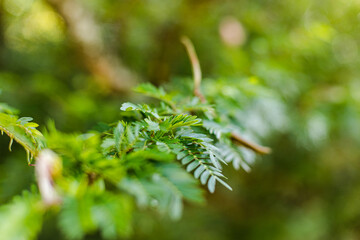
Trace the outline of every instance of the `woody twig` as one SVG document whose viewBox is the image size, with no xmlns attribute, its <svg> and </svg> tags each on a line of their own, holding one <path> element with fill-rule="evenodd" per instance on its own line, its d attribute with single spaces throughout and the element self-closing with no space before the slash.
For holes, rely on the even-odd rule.
<svg viewBox="0 0 360 240">
<path fill-rule="evenodd" d="M 182 36 L 181 41 L 185 47 L 189 57 L 193 71 L 194 86 L 194 90 L 193 91 L 194 95 L 198 97 L 202 103 L 206 103 L 206 99 L 204 96 L 201 92 L 200 88 L 202 76 L 200 65 L 195 49 L 191 41 L 188 37 Z"/>
<path fill-rule="evenodd" d="M 194 86 L 194 90 L 193 91 L 194 95 L 198 97 L 202 103 L 206 103 L 207 102 L 205 97 L 202 93 L 200 89 L 201 82 L 202 76 L 199 60 L 196 53 L 195 49 L 190 39 L 189 38 L 185 36 L 181 38 L 181 41 L 185 47 L 188 54 L 193 71 Z M 233 132 L 231 134 L 231 140 L 235 143 L 243 146 L 259 154 L 269 154 L 271 151 L 271 149 L 267 147 L 261 146 L 257 144 L 245 139 L 238 134 L 237 134 Z"/>
</svg>

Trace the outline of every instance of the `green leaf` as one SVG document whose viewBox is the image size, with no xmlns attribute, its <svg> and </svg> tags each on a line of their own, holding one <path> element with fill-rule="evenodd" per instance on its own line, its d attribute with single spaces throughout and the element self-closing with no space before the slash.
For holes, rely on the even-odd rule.
<svg viewBox="0 0 360 240">
<path fill-rule="evenodd" d="M 6 114 L 4 113 L 0 113 L 0 129 L 1 133 L 5 133 L 11 138 L 9 148 L 11 147 L 12 141 L 13 139 L 18 143 L 23 146 L 27 153 L 28 157 L 28 163 L 30 163 L 32 156 L 37 155 L 38 151 L 42 149 L 45 145 L 43 136 L 36 128 L 38 125 L 35 123 L 29 122 L 33 119 L 26 117 L 18 119 L 16 116 Z"/>
<path fill-rule="evenodd" d="M 145 104 L 141 105 L 137 105 L 132 103 L 126 102 L 128 103 L 123 103 L 120 109 L 123 111 L 138 111 L 142 112 L 147 115 L 150 115 L 158 119 L 160 119 L 160 118 L 159 114 L 158 114 L 156 109 L 153 109 L 149 106 Z"/>
<path fill-rule="evenodd" d="M 217 145 L 220 150 L 219 150 L 225 161 L 228 163 L 232 162 L 233 166 L 236 170 L 240 169 L 240 167 L 244 169 L 246 172 L 250 172 L 251 170 L 250 166 L 249 165 L 245 160 L 238 146 L 236 146 L 236 147 L 225 144 L 219 144 Z"/>
<path fill-rule="evenodd" d="M 128 102 L 127 103 L 123 103 L 120 109 L 123 111 L 132 111 L 137 110 L 141 111 L 141 109 L 138 105 Z"/>
<path fill-rule="evenodd" d="M 60 214 L 59 221 L 62 230 L 68 239 L 76 239 L 83 238 L 86 234 L 94 232 L 94 230 L 99 229 L 103 238 L 106 239 L 114 239 L 120 237 L 127 237 L 132 232 L 131 228 L 132 206 L 130 198 L 122 195 L 117 195 L 110 193 L 96 191 L 94 188 L 87 191 L 86 193 L 75 196 L 67 197 L 64 201 Z"/>
<path fill-rule="evenodd" d="M 216 122 L 215 121 L 203 120 L 203 127 L 206 128 L 209 132 L 210 133 L 215 135 L 217 139 L 219 139 L 225 134 L 230 132 L 230 128 L 229 130 L 226 126 L 223 126 Z"/>
<path fill-rule="evenodd" d="M 170 106 L 174 108 L 175 104 L 172 100 L 172 96 L 166 93 L 163 88 L 157 88 L 151 84 L 149 83 L 144 83 L 146 84 L 141 84 L 137 87 L 135 89 L 136 92 L 144 94 L 144 95 L 158 99 L 164 102 Z"/>
<path fill-rule="evenodd" d="M 196 161 L 194 161 L 188 165 L 187 166 L 186 170 L 189 172 L 193 171 L 194 169 L 200 165 L 200 162 Z"/>
<path fill-rule="evenodd" d="M 152 121 L 150 121 L 152 120 L 148 118 L 146 119 L 145 120 L 145 121 L 147 124 L 148 125 L 147 128 L 148 131 L 158 131 L 160 130 L 159 123 Z"/>
<path fill-rule="evenodd" d="M 121 146 L 122 140 L 124 136 L 124 127 L 123 123 L 119 122 L 115 128 L 114 127 L 114 132 L 115 146 L 118 152 L 121 152 L 122 148 Z"/>
<path fill-rule="evenodd" d="M 201 165 L 195 170 L 194 175 L 195 178 L 199 178 L 201 174 L 205 169 L 205 166 L 203 165 Z"/>
<path fill-rule="evenodd" d="M 144 83 L 146 84 L 141 84 L 134 89 L 136 92 L 141 93 L 145 95 L 162 99 L 166 94 L 164 90 L 161 88 L 157 88 L 151 84 L 149 83 Z"/>
<path fill-rule="evenodd" d="M 201 183 L 201 184 L 205 185 L 210 175 L 210 172 L 208 171 L 204 171 L 202 174 L 200 179 Z"/>
<path fill-rule="evenodd" d="M 171 149 L 166 143 L 158 141 L 156 142 L 157 148 L 160 150 L 158 151 L 170 153 L 171 151 Z"/>
<path fill-rule="evenodd" d="M 113 149 L 115 149 L 115 144 L 116 146 L 115 139 L 113 138 L 108 138 L 104 139 L 101 145 L 101 148 L 104 155 L 109 152 Z"/>
<path fill-rule="evenodd" d="M 211 193 L 214 193 L 215 189 L 216 180 L 215 176 L 211 176 L 208 182 L 208 188 Z"/>
<path fill-rule="evenodd" d="M 40 197 L 35 193 L 23 192 L 22 196 L 18 196 L 13 199 L 13 201 L 8 204 L 4 205 L 0 208 L 0 225 L 1 239 L 37 239 L 37 236 L 41 229 L 43 218 L 44 210 L 40 204 Z"/>
<path fill-rule="evenodd" d="M 0 103 L 0 113 L 4 113 L 13 115 L 18 113 L 18 110 L 12 107 L 5 103 Z"/>
<path fill-rule="evenodd" d="M 30 117 L 23 117 L 21 118 L 20 118 L 16 121 L 22 125 L 26 125 L 25 124 L 30 122 L 34 119 Z"/>
<path fill-rule="evenodd" d="M 197 203 L 201 203 L 204 201 L 203 192 L 194 179 L 180 167 L 176 164 L 171 163 L 167 164 L 159 164 L 156 166 L 157 172 L 149 179 L 148 177 L 139 179 L 133 178 L 129 178 L 125 179 L 120 183 L 119 187 L 124 189 L 128 192 L 136 197 L 137 201 L 141 206 L 156 207 L 161 214 L 166 214 L 171 218 L 175 220 L 180 218 L 183 207 L 182 199 Z"/>
<path fill-rule="evenodd" d="M 216 180 L 221 183 L 221 184 L 227 188 L 231 191 L 232 191 L 232 188 L 225 182 L 221 179 L 217 177 L 216 176 Z"/>
</svg>

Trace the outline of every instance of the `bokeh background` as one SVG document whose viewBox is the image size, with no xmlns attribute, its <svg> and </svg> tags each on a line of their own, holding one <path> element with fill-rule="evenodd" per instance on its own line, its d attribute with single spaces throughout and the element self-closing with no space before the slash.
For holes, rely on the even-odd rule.
<svg viewBox="0 0 360 240">
<path fill-rule="evenodd" d="M 0 0 L 0 100 L 20 110 L 22 116 L 31 116 L 43 127 L 52 118 L 60 130 L 67 132 L 83 132 L 93 128 L 100 122 L 114 122 L 119 115 L 119 108 L 124 101 L 139 100 L 139 96 L 132 94 L 130 88 L 138 83 L 147 81 L 166 88 L 186 91 L 191 81 L 191 68 L 185 51 L 179 40 L 182 35 L 188 36 L 193 42 L 198 53 L 203 73 L 203 92 L 210 99 L 224 106 L 224 111 L 233 114 L 254 137 L 274 149 L 271 155 L 256 158 L 250 173 L 227 169 L 228 181 L 235 191 L 231 192 L 219 187 L 216 193 L 207 195 L 208 203 L 203 206 L 187 205 L 182 220 L 174 222 L 150 212 L 138 212 L 134 222 L 135 228 L 133 239 L 250 239 L 276 239 L 293 240 L 338 239 L 351 240 L 360 239 L 360 62 L 359 54 L 360 32 L 360 0 L 305 0 L 301 1 L 279 0 L 171 0 Z M 30 186 L 34 171 L 25 164 L 26 153 L 16 145 L 11 154 L 7 151 L 8 137 L 0 137 L 0 204 L 4 203 Z M 44 226 L 40 239 L 63 239 L 51 218 Z"/>
</svg>

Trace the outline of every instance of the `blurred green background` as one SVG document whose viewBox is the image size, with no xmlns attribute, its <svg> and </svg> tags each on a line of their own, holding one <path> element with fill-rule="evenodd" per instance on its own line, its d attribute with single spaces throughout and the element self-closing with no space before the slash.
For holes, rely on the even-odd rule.
<svg viewBox="0 0 360 240">
<path fill-rule="evenodd" d="M 128 87 L 138 82 L 147 81 L 173 89 L 186 91 L 191 75 L 191 68 L 185 51 L 179 40 L 182 35 L 188 36 L 193 42 L 198 53 L 204 77 L 203 90 L 204 94 L 235 116 L 254 139 L 259 139 L 274 149 L 271 155 L 257 158 L 250 173 L 227 169 L 233 193 L 221 188 L 213 195 L 208 194 L 208 203 L 204 206 L 187 206 L 181 221 L 173 222 L 148 212 L 137 212 L 133 239 L 291 239 L 342 239 L 347 240 L 360 239 L 360 71 L 359 63 L 360 25 L 360 0 L 320 0 L 316 1 L 264 0 L 168 0 L 0 0 L 0 100 L 18 108 L 23 116 L 31 116 L 43 127 L 50 118 L 54 120 L 59 129 L 66 132 L 82 132 L 96 127 L 99 122 L 113 122 L 119 117 L 119 108 L 124 101 L 139 100 L 139 96 L 132 94 Z M 11 154 L 7 151 L 8 137 L 0 137 L 0 203 L 4 203 L 28 187 L 33 177 L 33 169 L 26 166 L 26 153 L 17 145 Z M 55 239 L 56 226 L 49 222 L 44 227 L 40 239 Z"/>
</svg>

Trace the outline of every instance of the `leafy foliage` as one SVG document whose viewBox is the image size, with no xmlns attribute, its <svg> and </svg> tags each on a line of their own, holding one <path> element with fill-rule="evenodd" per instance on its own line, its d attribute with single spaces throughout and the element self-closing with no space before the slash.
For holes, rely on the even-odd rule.
<svg viewBox="0 0 360 240">
<path fill-rule="evenodd" d="M 197 98 L 185 98 L 175 94 L 166 94 L 164 90 L 148 84 L 137 87 L 137 91 L 157 99 L 161 102 L 156 106 L 145 104 L 124 103 L 121 107 L 122 117 L 119 121 L 102 127 L 102 130 L 90 131 L 84 134 L 63 133 L 58 131 L 53 122 L 49 122 L 44 135 L 47 147 L 57 153 L 64 167 L 55 169 L 46 169 L 45 178 L 40 179 L 41 170 L 37 170 L 39 187 L 44 181 L 50 182 L 47 186 L 55 190 L 61 197 L 60 209 L 57 215 L 59 227 L 68 239 L 80 239 L 90 234 L 99 234 L 106 239 L 129 236 L 131 232 L 131 223 L 134 199 L 139 209 L 155 209 L 160 214 L 175 220 L 180 218 L 183 210 L 183 200 L 198 204 L 204 202 L 204 192 L 199 183 L 206 185 L 209 192 L 213 193 L 217 182 L 230 190 L 233 190 L 225 181 L 226 177 L 222 173 L 223 166 L 232 161 L 236 170 L 240 166 L 249 171 L 249 166 L 240 156 L 239 149 L 231 139 L 231 127 L 223 127 L 212 105 L 199 102 Z M 0 128 L 18 142 L 32 155 L 36 155 L 45 146 L 41 133 L 36 129 L 37 124 L 31 122 L 32 118 L 18 118 L 10 113 L 11 109 L 7 108 L 6 113 L 0 113 Z M 22 212 L 22 220 L 34 214 L 31 210 Z M 37 201 L 43 212 L 48 211 L 49 206 Z M 25 197 L 14 204 L 28 204 Z M 28 239 L 36 237 L 36 231 L 26 235 Z M 39 193 L 32 193 L 34 199 L 39 199 Z M 46 190 L 40 188 L 41 195 Z M 39 215 L 40 220 L 42 214 L 40 210 Z"/>
<path fill-rule="evenodd" d="M 12 239 L 16 240 L 25 239 L 35 239 L 37 234 L 40 232 L 42 224 L 43 218 L 44 210 L 41 205 L 40 198 L 35 192 L 31 192 L 24 191 L 21 196 L 17 196 L 13 199 L 11 203 L 5 205 L 0 208 L 0 225 L 1 237 L 4 239 Z"/>
<path fill-rule="evenodd" d="M 37 155 L 38 151 L 44 147 L 44 141 L 41 132 L 37 130 L 38 124 L 30 121 L 34 120 L 30 117 L 25 117 L 19 118 L 16 116 L 11 114 L 17 111 L 6 104 L 0 104 L 0 130 L 3 135 L 4 131 L 10 138 L 9 149 L 11 152 L 11 147 L 14 140 L 24 147 L 27 153 L 27 160 L 29 165 L 33 157 Z"/>
<path fill-rule="evenodd" d="M 201 118 L 204 128 L 209 120 L 219 125 L 220 137 L 214 145 L 221 149 L 222 157 L 230 166 L 242 162 L 252 168 L 253 156 L 244 148 L 222 140 L 224 134 L 220 128 L 234 130 L 255 141 L 269 141 L 275 153 L 264 161 L 259 161 L 251 174 L 235 177 L 236 171 L 225 171 L 230 185 L 234 187 L 234 193 L 212 197 L 210 208 L 191 208 L 181 222 L 159 221 L 148 214 L 137 215 L 135 239 L 235 239 L 240 237 L 246 239 L 360 239 L 359 223 L 360 149 L 359 44 L 360 34 L 356 24 L 360 10 L 359 1 L 326 0 L 322 1 L 292 1 L 288 0 L 262 1 L 136 1 L 69 1 L 17 1 L 1 1 L 0 14 L 0 88 L 4 89 L 0 100 L 22 109 L 22 114 L 12 111 L 4 113 L 20 116 L 33 116 L 41 125 L 51 117 L 60 131 L 83 133 L 93 128 L 102 133 L 110 127 L 106 124 L 95 125 L 99 122 L 124 121 L 128 123 L 142 116 L 140 112 L 118 112 L 125 95 L 101 90 L 93 80 L 97 79 L 86 66 L 95 67 L 81 56 L 97 57 L 85 48 L 71 43 L 77 43 L 73 36 L 82 35 L 89 41 L 95 38 L 104 40 L 105 48 L 142 77 L 164 87 L 168 91 L 155 91 L 155 95 L 167 94 L 180 115 L 185 110 Z M 25 152 L 14 143 L 11 154 L 6 150 L 9 139 L 5 133 L 1 139 L 0 182 L 0 203 L 9 202 L 9 197 L 18 194 L 33 183 L 33 168 L 25 165 Z M 198 53 L 204 78 L 200 87 L 217 115 L 205 119 L 200 113 L 210 106 L 190 96 L 192 82 L 187 78 L 174 78 L 190 73 L 186 53 L 180 49 L 179 37 L 185 33 L 193 40 Z M 84 28 L 73 28 L 60 13 L 46 2 L 73 2 L 82 4 L 90 13 L 81 16 L 93 16 L 102 34 L 98 35 L 93 31 L 82 32 Z M 56 223 L 56 218 L 46 219 L 41 239 L 66 238 L 50 227 Z M 137 158 L 135 153 L 130 161 L 133 173 L 150 172 L 153 160 L 135 164 Z M 150 104 L 158 102 L 164 105 L 163 100 L 139 99 L 135 94 L 125 101 Z M 82 139 L 82 134 L 65 134 L 58 139 L 59 143 L 69 138 Z M 76 159 L 69 166 L 64 163 L 63 174 L 69 169 L 76 169 Z M 119 178 L 125 180 L 125 169 L 121 166 Z M 172 107 L 167 103 L 163 108 L 172 112 Z M 80 13 L 71 7 L 68 13 Z M 100 134 L 100 142 L 109 136 Z M 81 170 L 74 171 L 76 180 Z M 1 110 L 9 108 L 0 103 Z M 180 93 L 175 96 L 169 90 Z M 102 238 L 99 234 L 91 239 Z M 27 228 L 20 224 L 19 230 Z"/>
<path fill-rule="evenodd" d="M 150 176 L 149 177 L 137 178 L 135 176 L 126 178 L 121 182 L 119 186 L 124 189 L 132 195 L 135 196 L 137 204 L 140 208 L 149 207 L 157 209 L 160 213 L 169 215 L 173 219 L 180 219 L 183 206 L 182 199 L 183 199 L 196 203 L 202 203 L 204 200 L 202 190 L 199 189 L 197 183 L 190 175 L 180 168 L 177 164 L 170 163 L 168 164 L 162 164 L 157 167 L 158 171 Z"/>
<path fill-rule="evenodd" d="M 83 238 L 88 233 L 92 233 L 99 230 L 103 239 L 113 239 L 119 236 L 128 236 L 131 232 L 132 203 L 130 197 L 118 194 L 113 194 L 105 190 L 101 183 L 97 183 L 85 190 L 87 182 L 73 182 L 73 192 L 70 193 L 65 197 L 59 217 L 59 224 L 65 235 L 70 239 L 76 239 Z"/>
</svg>

